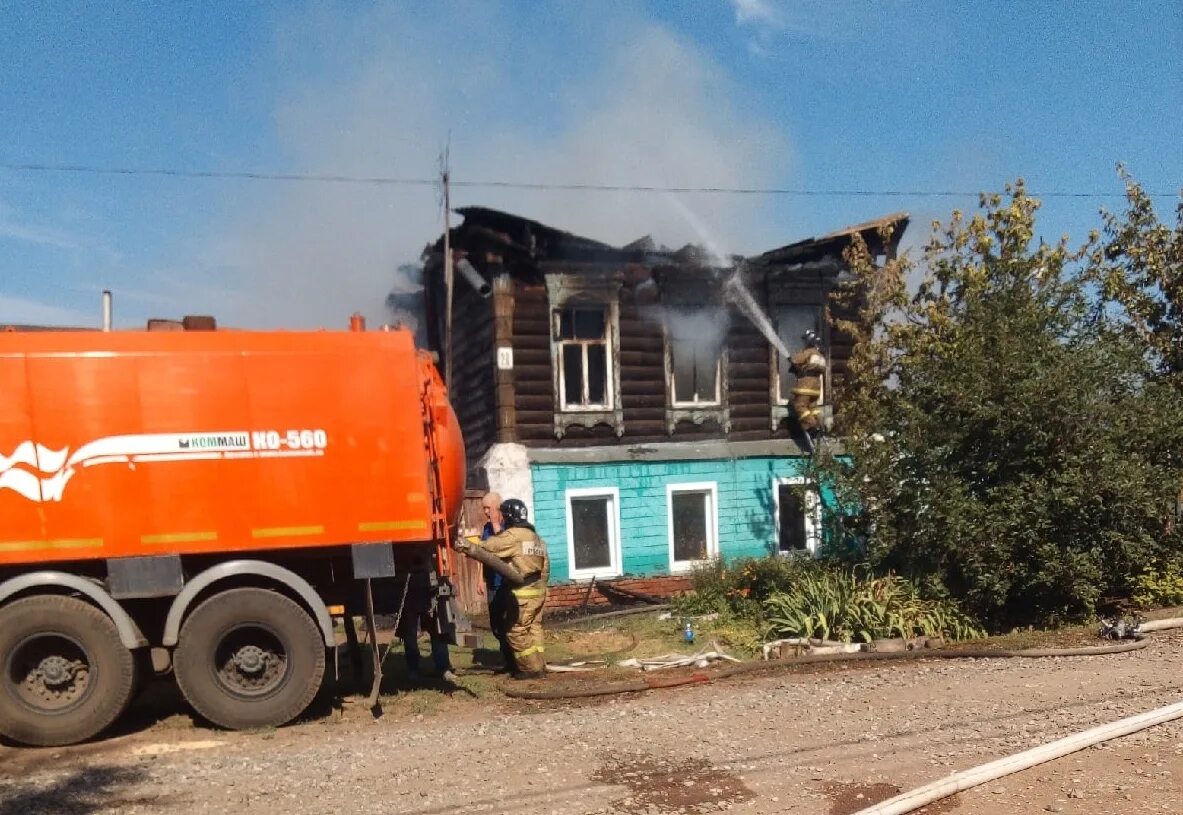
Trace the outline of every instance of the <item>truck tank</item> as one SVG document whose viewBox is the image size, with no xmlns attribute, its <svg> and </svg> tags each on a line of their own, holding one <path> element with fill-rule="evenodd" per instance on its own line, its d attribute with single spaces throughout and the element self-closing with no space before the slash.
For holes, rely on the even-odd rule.
<svg viewBox="0 0 1183 815">
<path fill-rule="evenodd" d="M 206 718 L 227 727 L 275 726 L 295 718 L 313 698 L 323 678 L 326 649 L 337 646 L 327 606 L 355 601 L 359 585 L 380 595 L 403 580 L 410 562 L 429 573 L 444 630 L 449 624 L 450 532 L 462 503 L 466 465 L 461 431 L 436 368 L 406 330 L 366 331 L 269 332 L 216 330 L 0 333 L 0 569 L 0 711 L 0 734 L 31 744 L 65 744 L 91 737 L 119 717 L 134 692 L 137 667 L 150 647 L 170 658 L 185 697 Z"/>
</svg>

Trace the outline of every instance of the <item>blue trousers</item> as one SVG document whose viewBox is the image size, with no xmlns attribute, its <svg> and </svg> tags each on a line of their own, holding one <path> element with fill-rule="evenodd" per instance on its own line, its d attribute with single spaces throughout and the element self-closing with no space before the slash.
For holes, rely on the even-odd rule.
<svg viewBox="0 0 1183 815">
<path fill-rule="evenodd" d="M 436 673 L 441 674 L 451 670 L 449 649 L 447 639 L 442 635 L 431 633 L 431 657 Z M 414 626 L 413 630 L 405 632 L 401 637 L 404 647 L 405 660 L 409 671 L 419 671 L 421 663 L 421 656 L 418 643 L 418 626 Z"/>
</svg>

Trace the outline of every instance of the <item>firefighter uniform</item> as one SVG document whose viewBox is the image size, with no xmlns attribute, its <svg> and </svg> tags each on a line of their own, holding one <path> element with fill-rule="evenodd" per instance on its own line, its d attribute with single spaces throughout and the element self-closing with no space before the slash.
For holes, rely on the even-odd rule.
<svg viewBox="0 0 1183 815">
<path fill-rule="evenodd" d="M 490 553 L 507 562 L 527 578 L 525 585 L 512 588 L 512 601 L 507 623 L 511 623 L 506 638 L 512 651 L 519 672 L 527 675 L 543 674 L 545 670 L 544 647 L 542 620 L 549 575 L 549 560 L 545 544 L 529 524 L 511 526 L 478 544 Z"/>
<path fill-rule="evenodd" d="M 807 432 L 816 432 L 822 428 L 822 376 L 825 371 L 826 359 L 815 345 L 810 345 L 790 358 L 790 370 L 798 377 L 792 391 L 792 404 L 794 412 L 803 430 Z"/>
</svg>

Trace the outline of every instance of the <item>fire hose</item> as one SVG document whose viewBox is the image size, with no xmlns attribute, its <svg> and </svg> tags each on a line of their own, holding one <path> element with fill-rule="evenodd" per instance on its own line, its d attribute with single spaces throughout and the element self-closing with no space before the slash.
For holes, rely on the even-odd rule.
<svg viewBox="0 0 1183 815">
<path fill-rule="evenodd" d="M 479 545 L 465 541 L 457 543 L 456 550 L 495 571 L 503 577 L 514 587 L 521 587 L 525 585 L 525 579 L 516 568 L 509 563 L 494 555 Z"/>
<path fill-rule="evenodd" d="M 973 787 L 1064 756 L 1102 742 L 1137 732 L 1156 725 L 1183 718 L 1183 701 L 1128 717 L 1050 742 L 1022 752 L 955 773 L 861 810 L 854 815 L 904 815 L 933 802 Z M 1143 633 L 1183 628 L 1183 617 L 1146 622 L 1139 627 Z"/>
<path fill-rule="evenodd" d="M 1000 658 L 1037 658 L 1087 656 L 1126 653 L 1148 647 L 1149 639 L 1143 639 L 1112 646 L 1091 646 L 1076 648 L 1045 648 L 1014 650 L 962 649 L 815 655 L 775 661 L 740 663 L 709 674 L 701 672 L 670 678 L 652 677 L 569 690 L 522 690 L 507 688 L 504 693 L 509 697 L 530 700 L 550 700 L 584 698 L 711 683 L 723 678 L 762 671 L 785 670 L 816 663 L 913 659 Z M 1183 718 L 1182 701 L 1084 731 L 1022 752 L 953 774 L 859 811 L 853 815 L 904 815 L 933 802 L 973 787 L 1081 750 L 1098 743 L 1134 733 L 1156 725 Z M 1139 632 L 1146 633 L 1183 628 L 1183 617 L 1144 622 Z"/>
<path fill-rule="evenodd" d="M 881 661 L 920 659 L 1011 658 L 1035 658 L 1089 656 L 1125 653 L 1145 648 L 1150 642 L 1144 639 L 1111 646 L 1092 646 L 1077 648 L 1047 648 L 1012 650 L 971 649 L 919 650 L 900 652 L 861 652 L 846 654 L 807 655 L 793 658 L 763 662 L 745 662 L 708 673 L 700 672 L 673 678 L 646 677 L 622 682 L 604 683 L 578 689 L 533 690 L 510 687 L 504 691 L 507 696 L 525 700 L 559 700 L 621 694 L 676 687 L 694 684 L 705 684 L 739 675 L 766 672 L 770 673 L 822 663 Z"/>
</svg>

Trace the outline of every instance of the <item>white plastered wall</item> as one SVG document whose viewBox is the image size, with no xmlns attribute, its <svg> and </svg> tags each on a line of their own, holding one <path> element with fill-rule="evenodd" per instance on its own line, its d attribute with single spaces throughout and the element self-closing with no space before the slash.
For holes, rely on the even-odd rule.
<svg viewBox="0 0 1183 815">
<path fill-rule="evenodd" d="M 534 516 L 532 477 L 527 449 L 524 445 L 512 443 L 499 443 L 493 445 L 478 463 L 484 469 L 490 490 L 501 494 L 503 499 L 517 498 L 525 502 L 529 511 L 529 516 L 532 521 Z"/>
</svg>

